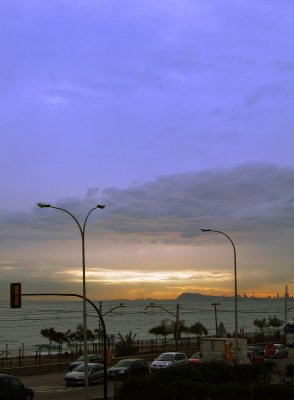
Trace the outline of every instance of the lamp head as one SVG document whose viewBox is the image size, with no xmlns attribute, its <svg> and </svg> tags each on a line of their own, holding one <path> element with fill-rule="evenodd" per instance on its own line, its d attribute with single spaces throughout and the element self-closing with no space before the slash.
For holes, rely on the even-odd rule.
<svg viewBox="0 0 294 400">
<path fill-rule="evenodd" d="M 40 208 L 49 208 L 52 206 L 48 203 L 44 203 L 41 202 L 37 203 L 37 206 Z"/>
<path fill-rule="evenodd" d="M 103 209 L 105 208 L 105 205 L 101 205 L 99 203 L 96 207 L 96 208 Z"/>
<path fill-rule="evenodd" d="M 201 229 L 202 232 L 211 232 L 211 229 Z"/>
</svg>

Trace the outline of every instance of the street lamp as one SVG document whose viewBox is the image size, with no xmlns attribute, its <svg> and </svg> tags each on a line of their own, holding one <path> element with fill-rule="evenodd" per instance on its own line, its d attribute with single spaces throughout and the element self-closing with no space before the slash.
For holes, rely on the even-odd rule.
<svg viewBox="0 0 294 400">
<path fill-rule="evenodd" d="M 86 274 L 85 251 L 85 230 L 87 222 L 89 216 L 94 210 L 99 209 L 104 209 L 106 205 L 101 205 L 99 204 L 94 207 L 90 209 L 85 218 L 83 225 L 81 225 L 76 217 L 72 213 L 67 210 L 63 208 L 53 206 L 48 203 L 41 203 L 37 203 L 38 207 L 43 208 L 50 208 L 62 211 L 68 214 L 76 223 L 79 229 L 81 235 L 82 247 L 82 278 L 83 282 L 82 289 L 83 295 L 82 293 L 83 299 L 83 325 L 84 333 L 83 331 L 84 341 L 84 348 L 85 380 L 85 398 L 88 399 L 88 357 L 87 352 L 88 354 L 87 345 L 87 326 L 86 303 Z"/>
<path fill-rule="evenodd" d="M 216 307 L 220 305 L 220 303 L 215 302 L 210 305 L 214 306 L 215 320 L 215 325 L 216 337 L 218 337 L 218 331 L 217 326 L 218 328 L 217 319 L 217 311 Z"/>
<path fill-rule="evenodd" d="M 235 313 L 235 363 L 239 365 L 239 358 L 238 339 L 238 304 L 237 283 L 237 272 L 236 253 L 236 249 L 234 243 L 230 237 L 225 233 L 221 231 L 209 229 L 201 229 L 202 232 L 212 232 L 221 234 L 225 236 L 230 242 L 233 248 L 234 260 L 234 293 Z"/>
<path fill-rule="evenodd" d="M 114 310 L 118 308 L 122 308 L 127 307 L 122 303 L 120 303 L 120 304 L 112 308 L 106 312 L 101 314 L 103 315 L 101 316 L 104 316 L 110 313 Z"/>
</svg>

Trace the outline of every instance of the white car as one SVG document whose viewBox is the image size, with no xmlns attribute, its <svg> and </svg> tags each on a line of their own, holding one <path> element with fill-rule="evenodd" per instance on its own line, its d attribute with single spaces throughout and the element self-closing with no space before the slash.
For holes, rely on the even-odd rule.
<svg viewBox="0 0 294 400">
<path fill-rule="evenodd" d="M 186 353 L 180 352 L 165 352 L 167 353 L 163 353 L 151 363 L 150 368 L 151 372 L 155 372 L 164 368 L 171 367 L 173 367 L 184 366 L 188 364 L 188 361 Z"/>
</svg>

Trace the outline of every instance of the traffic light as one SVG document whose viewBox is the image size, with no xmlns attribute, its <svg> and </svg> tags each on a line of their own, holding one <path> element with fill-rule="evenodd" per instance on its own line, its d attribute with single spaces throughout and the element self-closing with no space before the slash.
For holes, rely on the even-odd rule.
<svg viewBox="0 0 294 400">
<path fill-rule="evenodd" d="M 10 307 L 13 308 L 21 308 L 21 283 L 11 283 L 10 286 Z"/>
</svg>

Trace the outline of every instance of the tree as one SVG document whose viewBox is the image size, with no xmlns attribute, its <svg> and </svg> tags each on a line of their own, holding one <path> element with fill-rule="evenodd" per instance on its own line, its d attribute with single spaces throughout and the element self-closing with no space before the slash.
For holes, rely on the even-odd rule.
<svg viewBox="0 0 294 400">
<path fill-rule="evenodd" d="M 96 328 L 94 331 L 95 339 L 99 339 L 100 340 L 104 338 L 104 333 L 102 329 Z"/>
<path fill-rule="evenodd" d="M 161 321 L 161 324 L 150 329 L 149 332 L 151 334 L 155 334 L 157 338 L 158 335 L 164 336 L 165 339 L 167 335 L 173 333 L 174 330 L 171 321 L 167 319 L 165 319 Z"/>
<path fill-rule="evenodd" d="M 84 328 L 83 324 L 79 324 L 74 332 L 70 330 L 67 330 L 64 334 L 64 343 L 65 341 L 71 344 L 78 343 L 79 345 L 79 351 L 81 351 L 84 338 Z M 90 341 L 94 341 L 96 337 L 95 334 L 91 330 L 87 329 L 87 340 Z"/>
<path fill-rule="evenodd" d="M 51 327 L 50 328 L 42 329 L 40 332 L 40 334 L 49 340 L 49 350 L 48 352 L 50 356 L 51 351 L 52 341 L 54 341 L 54 337 L 56 333 L 55 329 Z"/>
<path fill-rule="evenodd" d="M 189 332 L 197 335 L 197 337 L 198 337 L 203 334 L 206 336 L 208 334 L 208 330 L 207 329 L 202 323 L 198 321 L 199 322 L 197 322 L 190 326 L 189 331 Z"/>
<path fill-rule="evenodd" d="M 136 334 L 133 335 L 131 330 L 129 333 L 124 336 L 119 333 L 118 336 L 120 341 L 116 344 L 115 348 L 115 352 L 116 356 L 124 356 L 133 355 L 137 353 L 137 346 L 135 340 Z"/>
<path fill-rule="evenodd" d="M 67 333 L 61 332 L 56 332 L 55 330 L 55 335 L 54 333 L 52 340 L 57 343 L 58 343 L 59 351 L 59 353 L 62 353 L 62 347 L 63 343 L 69 342 L 68 341 L 66 334 Z"/>
<path fill-rule="evenodd" d="M 190 328 L 185 325 L 185 321 L 184 320 L 180 320 L 178 323 L 178 328 L 176 322 L 172 322 L 171 327 L 172 332 L 174 333 L 175 337 L 181 337 L 181 333 L 188 333 L 190 330 Z"/>
<path fill-rule="evenodd" d="M 271 315 L 268 319 L 268 326 L 270 326 L 277 329 L 283 325 L 283 320 L 280 319 L 276 317 L 276 314 L 272 319 Z"/>
<path fill-rule="evenodd" d="M 267 328 L 267 323 L 265 318 L 264 318 L 260 320 L 256 319 L 254 320 L 253 324 L 263 332 L 263 330 L 266 326 Z"/>
</svg>

